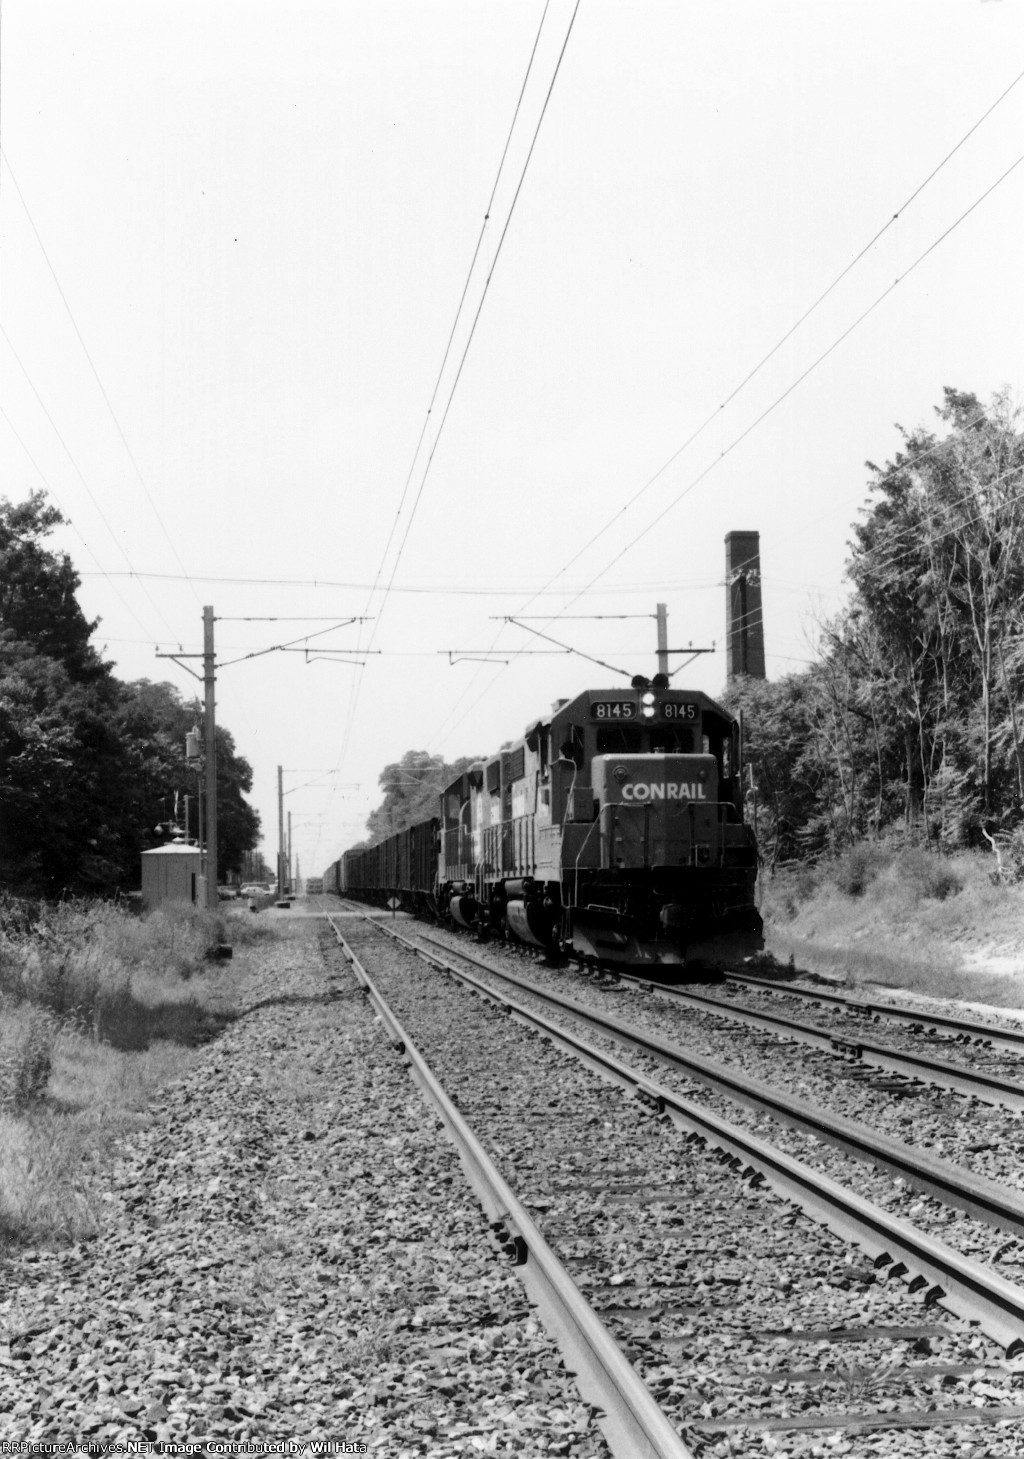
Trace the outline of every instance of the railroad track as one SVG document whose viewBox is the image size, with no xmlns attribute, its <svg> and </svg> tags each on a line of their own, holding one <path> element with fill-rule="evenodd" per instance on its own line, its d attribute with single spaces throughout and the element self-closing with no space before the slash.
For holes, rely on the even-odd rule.
<svg viewBox="0 0 1024 1459">
<path fill-rule="evenodd" d="M 852 1015 L 858 1022 L 852 1030 L 845 1019 L 838 1026 L 822 1027 L 764 1007 L 755 1007 L 688 988 L 653 985 L 639 979 L 629 979 L 644 987 L 656 988 L 660 996 L 681 1000 L 726 1020 L 767 1031 L 857 1062 L 866 1072 L 875 1068 L 897 1076 L 898 1080 L 945 1089 L 1019 1113 L 1024 1113 L 1024 1045 L 1019 1056 L 1002 1060 L 995 1070 L 989 1061 L 955 1062 L 936 1054 L 932 1048 L 897 1047 L 865 1036 L 863 1017 L 859 1010 Z M 968 1037 L 966 1030 L 979 1027 L 974 1023 L 963 1023 L 965 1041 Z M 900 1089 L 900 1084 L 877 1084 L 873 1087 Z M 927 1021 L 919 1019 L 915 1027 L 924 1029 Z"/>
<path fill-rule="evenodd" d="M 623 1017 L 620 999 L 613 1011 L 565 996 L 562 974 L 547 975 L 543 984 L 536 980 L 543 972 L 538 966 L 529 980 L 467 950 L 460 939 L 443 943 L 421 932 L 417 939 L 426 946 L 442 948 L 491 978 L 497 978 L 560 1016 L 583 1024 L 602 1037 L 630 1049 L 690 1084 L 701 1085 L 726 1101 L 738 1103 L 754 1113 L 839 1149 L 848 1157 L 884 1171 L 913 1190 L 933 1197 L 943 1218 L 948 1207 L 957 1207 L 984 1229 L 993 1228 L 1024 1242 L 1024 1195 L 965 1166 L 871 1128 L 861 1110 L 857 1119 L 831 1112 L 818 1080 L 815 1101 L 799 1097 L 792 1086 L 774 1082 L 774 1073 L 782 1071 L 783 1060 L 777 1047 L 766 1053 L 759 1051 L 754 1075 L 739 1057 L 727 1062 L 693 1050 L 693 1022 L 672 1020 L 666 1038 L 666 1020 L 673 1011 L 646 999 L 631 1006 L 644 1022 Z M 798 1087 L 809 1071 L 806 1060 L 795 1068 Z M 984 1247 L 984 1236 L 974 1236 L 975 1246 Z M 763 1070 L 772 1072 L 773 1083 L 765 1082 Z M 718 1049 L 728 1041 L 718 1030 Z M 893 1094 L 893 1086 L 885 1085 L 880 1093 Z M 856 1091 L 861 1102 L 864 1090 Z"/>
<path fill-rule="evenodd" d="M 941 1038 L 952 1048 L 968 1045 L 1001 1051 L 1014 1056 L 1017 1069 L 1024 1058 L 1024 1028 L 959 1017 L 921 1005 L 914 1006 L 858 998 L 848 994 L 832 993 L 820 988 L 809 988 L 747 974 L 729 973 L 724 980 L 731 990 L 754 990 L 832 1010 L 842 1017 L 860 1022 L 889 1022 L 934 1039 Z M 1014 1067 L 1013 1062 L 1003 1061 L 1003 1067 Z"/>
<path fill-rule="evenodd" d="M 468 1175 L 508 1255 L 521 1270 L 525 1287 L 552 1331 L 558 1336 L 568 1362 L 574 1364 L 583 1396 L 599 1405 L 603 1414 L 602 1427 L 615 1454 L 640 1459 L 693 1459 L 691 1454 L 590 1303 L 584 1297 L 516 1194 L 504 1179 L 411 1038 L 379 987 L 352 949 L 331 914 L 327 915 L 344 955 L 368 993 L 396 1046 L 408 1057 L 416 1081 L 454 1139 Z"/>
<path fill-rule="evenodd" d="M 767 1431 L 791 1435 L 810 1429 L 907 1431 L 898 1453 L 942 1453 L 937 1436 L 974 1433 L 978 1424 L 1012 1425 L 1009 1453 L 1024 1453 L 1024 1406 L 1014 1364 L 986 1345 L 984 1379 L 978 1373 L 978 1321 L 1004 1349 L 1016 1350 L 1024 1335 L 1024 1292 L 951 1249 L 876 1211 L 775 1151 L 771 1174 L 761 1142 L 698 1109 L 594 1045 L 566 1055 L 567 1031 L 523 1007 L 512 1021 L 479 1000 L 454 1000 L 450 974 L 395 972 L 396 959 L 413 955 L 408 947 L 385 950 L 386 924 L 350 924 L 344 935 L 359 938 L 364 960 L 382 964 L 382 995 L 395 1002 L 403 1024 L 451 1080 L 458 1105 L 515 1184 L 523 1184 L 527 1215 L 578 1281 L 646 1380 L 671 1422 L 700 1453 L 713 1441 L 760 1442 Z M 532 1238 L 507 1217 L 511 1250 L 530 1262 Z M 596 1084 L 587 1066 L 641 1094 L 641 1103 Z M 836 1199 L 831 1223 L 843 1231 L 843 1242 L 813 1224 Z M 761 1182 L 782 1189 L 804 1209 L 780 1205 Z M 545 1042 L 517 1028 L 521 1018 L 530 1018 Z M 418 956 L 452 963 L 422 946 Z M 931 1433 L 927 1448 L 912 1447 L 923 1432 Z M 949 1318 L 938 1303 L 962 1315 Z"/>
</svg>

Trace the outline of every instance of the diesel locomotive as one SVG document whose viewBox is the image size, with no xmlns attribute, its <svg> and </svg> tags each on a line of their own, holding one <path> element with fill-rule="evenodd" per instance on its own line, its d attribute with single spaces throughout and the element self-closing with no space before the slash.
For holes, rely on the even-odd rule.
<svg viewBox="0 0 1024 1459">
<path fill-rule="evenodd" d="M 660 676 L 634 679 L 631 688 L 590 690 L 554 704 L 550 717 L 531 724 L 522 738 L 463 774 L 442 792 L 437 816 L 367 849 L 347 852 L 324 873 L 324 889 L 379 905 L 396 905 L 472 930 L 481 938 L 498 937 L 602 965 L 649 969 L 718 964 L 755 953 L 763 946 L 761 919 L 755 906 L 757 849 L 752 829 L 744 822 L 739 723 L 704 693 L 674 689 Z"/>
</svg>

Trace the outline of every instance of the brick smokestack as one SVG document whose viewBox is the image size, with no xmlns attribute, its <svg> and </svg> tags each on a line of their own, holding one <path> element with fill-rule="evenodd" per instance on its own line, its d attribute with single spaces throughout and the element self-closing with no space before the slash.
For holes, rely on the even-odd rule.
<svg viewBox="0 0 1024 1459">
<path fill-rule="evenodd" d="M 744 674 L 761 679 L 766 678 L 759 550 L 759 533 L 755 531 L 732 531 L 725 536 L 726 560 L 726 598 L 727 680 Z"/>
</svg>

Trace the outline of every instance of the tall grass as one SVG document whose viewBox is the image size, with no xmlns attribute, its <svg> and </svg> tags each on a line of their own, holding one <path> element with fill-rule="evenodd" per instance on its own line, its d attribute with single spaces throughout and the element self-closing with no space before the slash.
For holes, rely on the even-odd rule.
<svg viewBox="0 0 1024 1459">
<path fill-rule="evenodd" d="M 936 996 L 1024 1009 L 1024 887 L 993 882 L 994 857 L 987 853 L 962 853 L 950 856 L 917 847 L 864 843 L 832 861 L 786 869 L 764 882 L 762 903 L 768 949 L 780 961 L 793 960 L 801 969 L 817 972 L 853 987 L 869 983 L 909 989 Z"/>
<path fill-rule="evenodd" d="M 169 1038 L 195 1043 L 210 1033 L 201 990 L 192 981 L 203 966 L 209 949 L 223 940 L 222 919 L 188 905 L 173 906 L 140 918 L 112 903 L 75 901 L 42 908 L 28 932 L 0 931 L 0 1004 L 45 1009 L 55 1027 L 66 1023 L 122 1049 L 144 1049 L 156 1039 Z"/>
<path fill-rule="evenodd" d="M 145 1118 L 144 1110 L 162 1081 L 188 1064 L 191 1049 L 216 1035 L 233 1012 L 207 953 L 226 939 L 224 919 L 188 906 L 173 906 L 140 918 L 117 904 L 77 901 L 45 906 L 5 902 L 0 908 L 0 1247 L 27 1241 L 75 1240 L 94 1232 L 98 1218 L 95 1189 L 88 1176 L 98 1156 Z M 259 938 L 263 929 L 240 917 L 230 919 L 233 944 Z"/>
</svg>

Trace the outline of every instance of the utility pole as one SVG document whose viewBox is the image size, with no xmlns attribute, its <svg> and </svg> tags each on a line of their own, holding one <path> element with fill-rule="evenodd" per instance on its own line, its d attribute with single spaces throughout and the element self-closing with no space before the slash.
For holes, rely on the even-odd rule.
<svg viewBox="0 0 1024 1459">
<path fill-rule="evenodd" d="M 288 815 L 287 850 L 287 889 L 289 893 L 293 890 L 292 873 L 292 814 L 289 810 Z"/>
<path fill-rule="evenodd" d="M 658 672 L 667 676 L 669 672 L 668 657 L 667 616 L 667 609 L 665 603 L 657 603 L 656 608 Z"/>
<path fill-rule="evenodd" d="M 278 784 L 278 825 L 279 837 L 277 866 L 278 898 L 283 897 L 285 892 L 284 877 L 284 845 L 283 784 L 283 770 L 280 764 L 277 768 Z"/>
<path fill-rule="evenodd" d="M 703 647 L 695 648 L 690 644 L 686 648 L 672 649 L 668 647 L 667 628 L 667 606 L 663 603 L 656 604 L 657 644 L 658 673 L 665 676 L 667 682 L 672 677 L 668 667 L 670 655 L 688 655 L 687 664 L 698 655 L 714 652 L 714 647 L 707 648 Z"/>
<path fill-rule="evenodd" d="M 216 911 L 218 904 L 218 839 L 215 695 L 214 611 L 212 606 L 203 606 L 204 635 L 204 678 L 207 818 L 207 907 Z"/>
<path fill-rule="evenodd" d="M 178 652 L 157 652 L 156 656 L 174 659 L 196 679 L 201 677 L 182 660 L 203 657 L 204 670 L 201 680 L 204 686 L 205 724 L 205 759 L 206 841 L 205 898 L 208 909 L 216 910 L 218 903 L 217 878 L 217 778 L 216 755 L 214 615 L 213 606 L 203 606 L 204 650 L 202 654 Z M 198 727 L 186 736 L 186 756 L 189 760 L 198 758 Z M 201 790 L 197 800 L 198 838 L 201 851 L 203 843 L 203 795 Z"/>
</svg>

